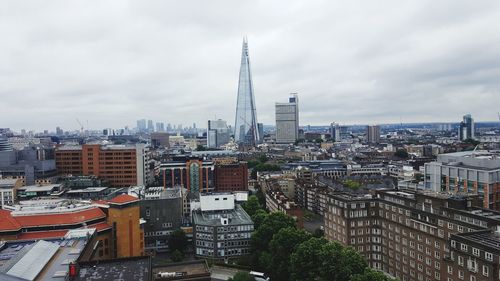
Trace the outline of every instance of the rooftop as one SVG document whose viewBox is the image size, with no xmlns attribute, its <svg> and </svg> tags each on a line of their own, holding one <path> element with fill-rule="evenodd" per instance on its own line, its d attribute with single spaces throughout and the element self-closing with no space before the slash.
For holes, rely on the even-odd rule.
<svg viewBox="0 0 500 281">
<path fill-rule="evenodd" d="M 0 179 L 0 188 L 5 187 L 13 187 L 16 183 L 19 180 L 17 179 Z"/>
<path fill-rule="evenodd" d="M 126 258 L 91 262 L 79 263 L 79 272 L 74 281 L 107 281 L 111 280 L 130 281 L 150 281 L 151 264 L 150 257 L 134 257 L 132 258 Z"/>
<path fill-rule="evenodd" d="M 23 186 L 18 188 L 18 190 L 21 190 L 27 192 L 47 192 L 52 191 L 52 190 L 61 188 L 62 185 L 60 184 L 51 184 L 49 185 L 37 185 Z"/>
<path fill-rule="evenodd" d="M 157 267 L 152 269 L 153 276 L 153 280 L 191 280 L 191 278 L 204 276 L 209 277 L 210 275 L 210 271 L 207 264 L 205 260 L 198 260 L 194 261 L 190 261 L 170 264 L 165 266 Z M 164 273 L 166 272 L 181 273 L 185 273 L 185 275 L 167 278 L 163 277 L 162 279 L 159 275 L 159 273 Z"/>
<path fill-rule="evenodd" d="M 195 224 L 207 225 L 216 226 L 222 226 L 221 218 L 229 218 L 229 225 L 253 224 L 253 222 L 248 214 L 244 210 L 240 205 L 236 205 L 233 210 L 211 211 L 205 211 L 205 212 L 198 210 L 193 212 L 192 217 L 193 215 L 193 220 Z"/>
<path fill-rule="evenodd" d="M 136 197 L 126 194 L 121 194 L 108 201 L 109 203 L 114 204 L 120 205 L 127 204 L 138 201 L 140 200 Z"/>
</svg>

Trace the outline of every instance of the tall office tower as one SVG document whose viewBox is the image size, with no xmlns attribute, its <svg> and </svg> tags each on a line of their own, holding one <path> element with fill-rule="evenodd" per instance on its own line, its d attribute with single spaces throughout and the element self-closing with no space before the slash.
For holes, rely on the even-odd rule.
<svg viewBox="0 0 500 281">
<path fill-rule="evenodd" d="M 367 136 L 366 138 L 368 143 L 378 143 L 380 140 L 380 126 L 376 125 L 369 125 L 368 127 L 367 125 L 366 136 Z"/>
<path fill-rule="evenodd" d="M 230 131 L 227 125 L 227 122 L 223 120 L 219 119 L 217 120 L 209 120 L 208 122 L 207 135 L 207 146 L 210 148 L 216 148 L 228 143 L 230 139 Z"/>
<path fill-rule="evenodd" d="M 159 132 L 164 132 L 165 130 L 164 123 L 160 122 L 157 122 L 156 125 L 156 131 Z"/>
<path fill-rule="evenodd" d="M 147 127 L 147 131 L 152 132 L 154 132 L 154 125 L 153 120 L 148 120 Z"/>
<path fill-rule="evenodd" d="M 331 138 L 335 141 L 340 141 L 341 139 L 341 129 L 339 124 L 334 122 L 332 122 L 330 126 L 330 132 Z"/>
<path fill-rule="evenodd" d="M 235 124 L 235 131 L 234 136 L 237 143 L 248 145 L 254 145 L 258 143 L 260 139 L 259 133 L 257 127 L 257 121 L 254 91 L 251 74 L 248 50 L 248 43 L 245 37 L 243 41 L 241 63 L 239 77 L 238 93 L 237 102 Z"/>
<path fill-rule="evenodd" d="M 471 116 L 470 114 L 467 114 L 463 116 L 463 120 L 460 124 L 459 129 L 459 139 L 462 140 L 473 139 L 475 138 L 474 131 L 474 120 Z"/>
<path fill-rule="evenodd" d="M 56 135 L 60 136 L 64 134 L 64 132 L 60 127 L 56 127 Z"/>
<path fill-rule="evenodd" d="M 137 120 L 137 130 L 140 132 L 142 132 L 146 131 L 146 119 L 139 119 L 141 120 Z"/>
<path fill-rule="evenodd" d="M 276 143 L 294 143 L 298 138 L 299 120 L 298 97 L 296 93 L 292 93 L 288 103 L 276 103 L 275 107 L 276 109 Z"/>
<path fill-rule="evenodd" d="M 264 130 L 263 123 L 257 123 L 257 127 L 259 135 L 259 143 L 263 143 L 264 137 Z"/>
</svg>

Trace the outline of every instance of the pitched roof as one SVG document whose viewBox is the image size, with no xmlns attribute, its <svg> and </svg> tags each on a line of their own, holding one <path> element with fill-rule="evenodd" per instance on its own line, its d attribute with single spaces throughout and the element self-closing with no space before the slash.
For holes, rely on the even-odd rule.
<svg viewBox="0 0 500 281">
<path fill-rule="evenodd" d="M 110 229 L 113 227 L 106 222 L 100 222 L 100 223 L 89 225 L 88 224 L 87 228 L 95 228 L 97 232 L 100 232 L 105 230 Z"/>
<path fill-rule="evenodd" d="M 123 205 L 121 204 L 126 204 L 138 201 L 139 199 L 136 197 L 126 194 L 122 194 L 118 196 L 113 198 L 114 199 L 109 200 L 109 203 L 114 204 Z"/>
<path fill-rule="evenodd" d="M 80 211 L 74 212 L 65 213 L 47 214 L 27 215 L 21 216 L 17 216 L 11 217 L 17 221 L 21 226 L 26 227 L 49 226 L 54 225 L 72 225 L 90 221 L 106 217 L 105 213 L 101 209 L 96 207 L 97 208 L 88 209 Z"/>
<path fill-rule="evenodd" d="M 16 231 L 21 229 L 21 225 L 14 219 L 12 217 L 10 213 L 12 212 L 6 210 L 0 209 L 0 232 L 5 231 Z"/>
</svg>

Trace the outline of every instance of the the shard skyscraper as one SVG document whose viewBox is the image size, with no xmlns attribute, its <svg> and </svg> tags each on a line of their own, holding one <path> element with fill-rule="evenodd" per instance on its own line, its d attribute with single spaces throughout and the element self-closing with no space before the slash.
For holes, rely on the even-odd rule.
<svg viewBox="0 0 500 281">
<path fill-rule="evenodd" d="M 239 77 L 238 92 L 234 136 L 237 143 L 251 146 L 255 146 L 259 142 L 260 138 L 258 129 L 254 93 L 248 50 L 248 43 L 245 37 L 243 41 L 241 63 Z"/>
</svg>

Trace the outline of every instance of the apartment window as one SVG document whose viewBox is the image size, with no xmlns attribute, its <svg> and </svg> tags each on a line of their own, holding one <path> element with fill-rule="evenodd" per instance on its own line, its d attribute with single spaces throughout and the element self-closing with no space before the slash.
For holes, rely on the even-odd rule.
<svg viewBox="0 0 500 281">
<path fill-rule="evenodd" d="M 472 248 L 472 251 L 473 255 L 478 256 L 480 255 L 480 250 L 476 248 Z"/>
<path fill-rule="evenodd" d="M 493 261 L 493 254 L 488 252 L 485 252 L 485 258 L 489 261 Z"/>
<path fill-rule="evenodd" d="M 451 247 L 455 248 L 456 246 L 456 241 L 452 240 L 451 241 Z"/>
<path fill-rule="evenodd" d="M 488 266 L 484 265 L 483 266 L 483 275 L 487 277 L 489 276 L 489 270 Z"/>
<path fill-rule="evenodd" d="M 453 274 L 453 270 L 452 266 L 448 265 L 447 268 L 448 275 L 449 274 Z"/>
<path fill-rule="evenodd" d="M 453 224 L 452 223 L 448 223 L 448 227 L 449 229 L 453 229 Z"/>
<path fill-rule="evenodd" d="M 462 256 L 458 256 L 458 265 L 463 266 L 464 264 L 464 258 Z"/>
<path fill-rule="evenodd" d="M 463 280 L 464 278 L 464 273 L 461 269 L 460 271 L 459 269 L 458 274 L 459 279 Z"/>
<path fill-rule="evenodd" d="M 461 250 L 466 252 L 468 249 L 467 245 L 462 243 L 461 244 Z"/>
</svg>

